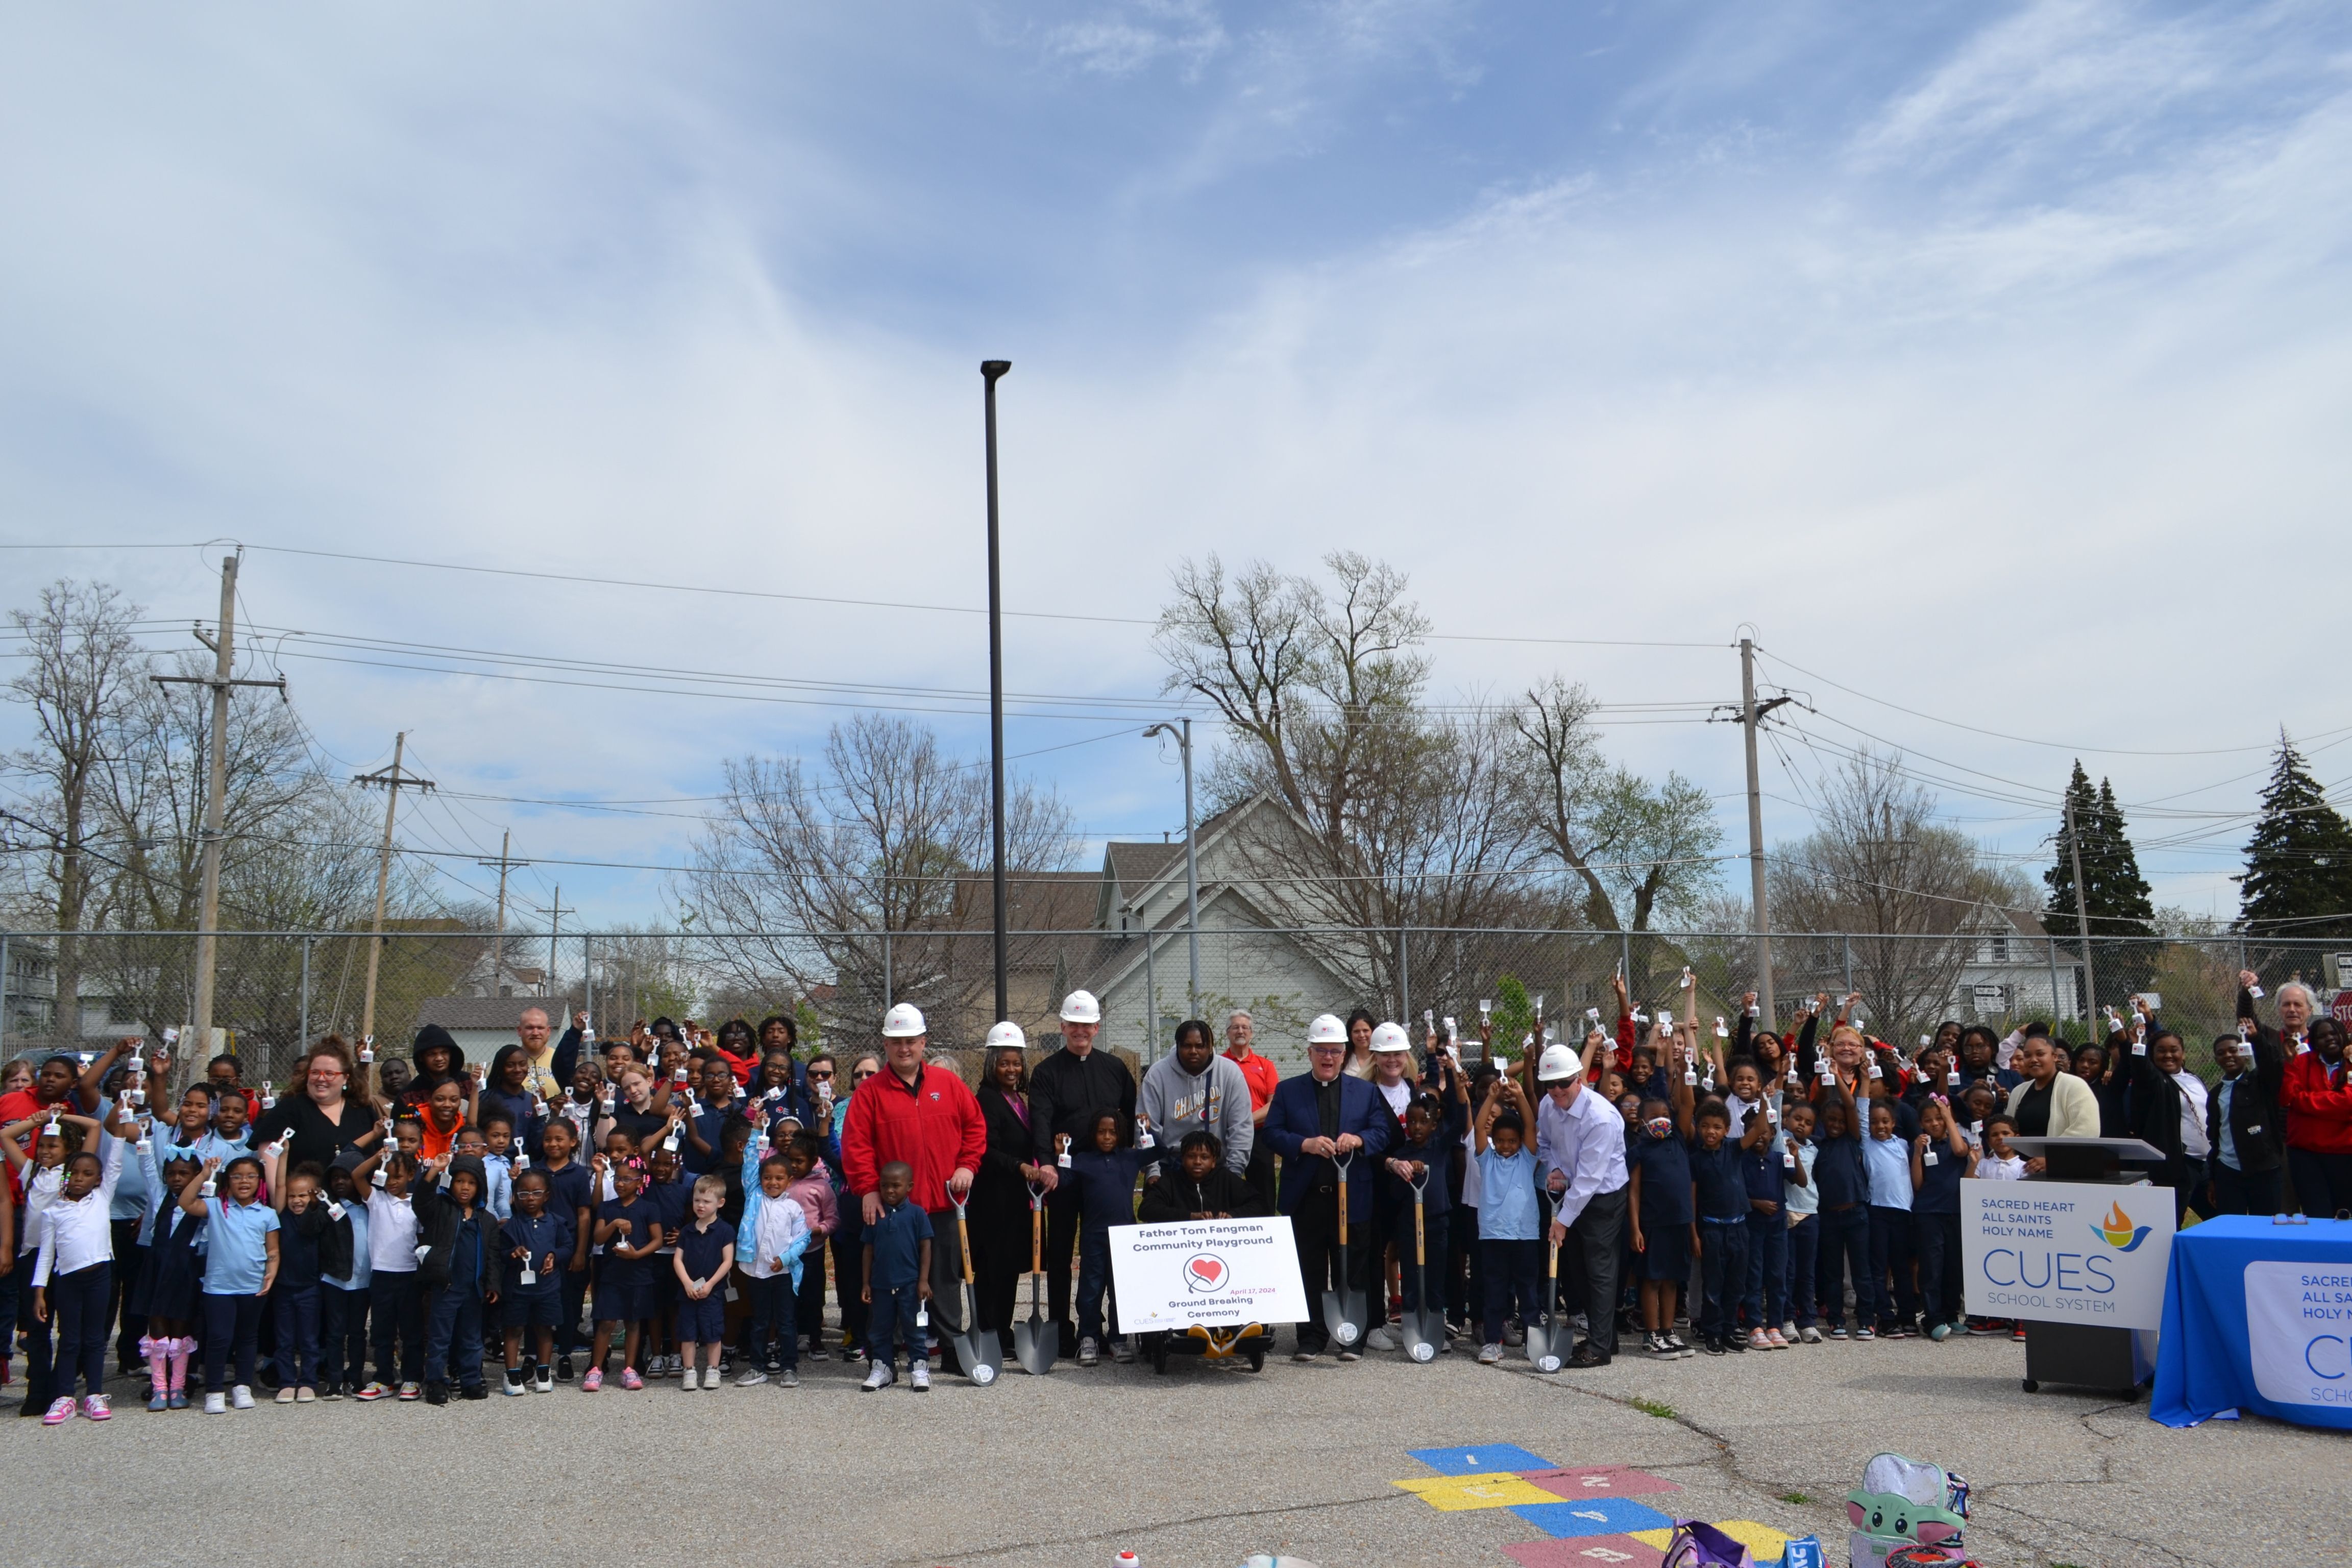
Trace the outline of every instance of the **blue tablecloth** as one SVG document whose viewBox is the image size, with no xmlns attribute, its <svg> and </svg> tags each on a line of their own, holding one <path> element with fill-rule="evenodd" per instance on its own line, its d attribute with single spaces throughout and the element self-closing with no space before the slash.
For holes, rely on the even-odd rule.
<svg viewBox="0 0 2352 1568">
<path fill-rule="evenodd" d="M 2352 1429 L 2352 1221 L 2319 1221 L 2286 1226 L 2252 1216 L 2222 1216 L 2179 1233 L 2171 1252 L 2150 1415 L 2160 1423 L 2181 1427 L 2241 1409 L 2305 1426 Z"/>
</svg>

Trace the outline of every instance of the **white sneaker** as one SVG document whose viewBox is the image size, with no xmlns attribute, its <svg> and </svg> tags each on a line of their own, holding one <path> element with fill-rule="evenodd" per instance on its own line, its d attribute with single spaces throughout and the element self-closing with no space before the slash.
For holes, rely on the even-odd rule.
<svg viewBox="0 0 2352 1568">
<path fill-rule="evenodd" d="M 1818 1344 L 1823 1342 L 1823 1336 L 1818 1326 L 1807 1326 L 1801 1330 L 1799 1337 L 1804 1344 Z"/>
<path fill-rule="evenodd" d="M 225 1414 L 226 1410 L 226 1396 L 216 1390 L 205 1394 L 204 1412 L 208 1415 Z"/>
<path fill-rule="evenodd" d="M 230 1401 L 233 1408 L 238 1410 L 248 1410 L 254 1408 L 255 1401 L 249 1385 L 239 1384 L 234 1386 L 231 1392 Z"/>
<path fill-rule="evenodd" d="M 766 1383 L 769 1375 L 755 1363 L 748 1367 L 746 1372 L 737 1377 L 735 1381 L 737 1386 L 754 1386 Z"/>
<path fill-rule="evenodd" d="M 910 1368 L 909 1380 L 911 1392 L 927 1392 L 930 1385 L 929 1363 L 926 1360 L 915 1362 Z"/>
<path fill-rule="evenodd" d="M 1133 1362 L 1134 1351 L 1129 1336 L 1121 1335 L 1111 1341 L 1112 1358 L 1116 1363 L 1126 1364 Z"/>
<path fill-rule="evenodd" d="M 1788 1320 L 1780 1326 L 1780 1332 L 1786 1341 L 1794 1342 L 1799 1338 L 1799 1330 L 1793 1320 Z"/>
<path fill-rule="evenodd" d="M 1092 1367 L 1097 1364 L 1099 1359 L 1098 1345 L 1096 1340 L 1090 1337 L 1080 1339 L 1077 1355 L 1077 1363 L 1082 1367 Z"/>
<path fill-rule="evenodd" d="M 1395 1350 L 1399 1345 L 1396 1338 L 1386 1326 L 1379 1326 L 1370 1330 L 1366 1339 L 1366 1347 L 1371 1350 L 1385 1352 Z"/>
<path fill-rule="evenodd" d="M 1498 1342 L 1488 1342 L 1482 1347 L 1477 1357 L 1477 1363 L 1486 1365 L 1497 1364 L 1502 1361 L 1503 1346 Z"/>
<path fill-rule="evenodd" d="M 683 1370 L 681 1386 L 682 1391 L 691 1392 L 698 1390 L 700 1374 L 697 1368 L 689 1367 Z"/>
<path fill-rule="evenodd" d="M 887 1387 L 896 1381 L 894 1373 L 888 1364 L 878 1360 L 872 1363 L 869 1373 L 861 1386 L 861 1392 L 875 1392 Z"/>
<path fill-rule="evenodd" d="M 716 1392 L 722 1386 L 721 1369 L 715 1364 L 705 1368 L 702 1373 L 702 1387 L 705 1392 Z M 690 1370 L 688 1375 L 692 1376 Z"/>
</svg>

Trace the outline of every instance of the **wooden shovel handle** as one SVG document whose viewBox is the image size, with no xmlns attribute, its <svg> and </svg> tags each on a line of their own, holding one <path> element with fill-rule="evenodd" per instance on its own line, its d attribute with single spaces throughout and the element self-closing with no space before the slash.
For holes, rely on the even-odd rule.
<svg viewBox="0 0 2352 1568">
<path fill-rule="evenodd" d="M 959 1205 L 956 1209 L 960 1252 L 963 1281 L 968 1287 L 975 1282 L 975 1275 L 972 1267 L 969 1244 L 964 1205 Z"/>
<path fill-rule="evenodd" d="M 1033 1203 L 1033 1236 L 1032 1268 L 1029 1272 L 1033 1275 L 1042 1273 L 1042 1207 Z"/>
</svg>

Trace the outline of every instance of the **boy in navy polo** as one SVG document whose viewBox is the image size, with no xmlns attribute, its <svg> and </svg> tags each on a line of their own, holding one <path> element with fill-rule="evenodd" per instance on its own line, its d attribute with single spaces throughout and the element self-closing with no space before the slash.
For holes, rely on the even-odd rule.
<svg viewBox="0 0 2352 1568">
<path fill-rule="evenodd" d="M 1736 1144 L 1728 1138 L 1732 1113 L 1721 1100 L 1710 1100 L 1692 1112 L 1692 1089 L 1687 1083 L 1677 1087 L 1677 1108 L 1687 1136 L 1704 1292 L 1701 1323 L 1702 1347 L 1709 1355 L 1745 1351 L 1749 1346 L 1736 1326 L 1737 1309 L 1747 1283 L 1749 1202 L 1746 1169 L 1748 1156 L 1768 1140 L 1772 1126 L 1762 1115 L 1751 1116 L 1747 1135 Z"/>
<path fill-rule="evenodd" d="M 1974 1171 L 1975 1152 L 1953 1120 L 1941 1095 L 1927 1100 L 1919 1110 L 1921 1131 L 1914 1140 L 1910 1156 L 1914 1188 L 1913 1210 L 1920 1278 L 1930 1339 L 1941 1342 L 1962 1322 L 1960 1182 Z"/>
<path fill-rule="evenodd" d="M 573 1255 L 576 1239 L 574 1216 L 550 1207 L 551 1182 L 544 1170 L 528 1169 L 517 1174 L 510 1193 L 515 1212 L 501 1225 L 499 1237 L 507 1260 L 501 1302 L 506 1363 L 503 1394 L 516 1396 L 527 1392 L 521 1354 L 526 1335 L 535 1335 L 536 1360 L 529 1387 L 539 1393 L 553 1391 L 552 1351 L 562 1304 L 562 1269 Z"/>
<path fill-rule="evenodd" d="M 859 1300 L 870 1308 L 868 1347 L 871 1367 L 861 1391 L 876 1392 L 894 1383 L 894 1333 L 905 1339 L 908 1350 L 910 1387 L 919 1393 L 929 1386 L 927 1335 L 916 1321 L 932 1294 L 929 1282 L 932 1235 L 927 1213 L 908 1201 L 914 1175 L 905 1162 L 889 1162 L 877 1172 L 877 1188 L 884 1210 L 881 1218 L 865 1229 L 864 1279 Z"/>
<path fill-rule="evenodd" d="M 708 1371 L 699 1386 L 714 1392 L 721 1386 L 720 1362 L 725 1339 L 723 1289 L 734 1264 L 737 1230 L 719 1215 L 727 1193 L 725 1181 L 713 1173 L 697 1177 L 690 1193 L 691 1218 L 680 1226 L 673 1267 L 678 1288 L 677 1320 L 685 1391 L 698 1388 L 698 1354 L 707 1352 Z"/>
<path fill-rule="evenodd" d="M 1676 1131 L 1669 1103 L 1653 1097 L 1641 1104 L 1641 1129 L 1629 1150 L 1629 1238 L 1640 1260 L 1640 1297 L 1644 1330 L 1644 1350 L 1656 1360 L 1680 1359 L 1694 1352 L 1674 1331 L 1677 1290 L 1688 1279 L 1696 1242 L 1689 1149 Z"/>
<path fill-rule="evenodd" d="M 569 1384 L 575 1375 L 573 1358 L 583 1346 L 582 1318 L 588 1282 L 594 1202 L 589 1169 L 576 1158 L 580 1147 L 578 1131 L 568 1118 L 551 1119 L 541 1131 L 541 1155 L 536 1168 L 548 1181 L 548 1211 L 571 1219 L 572 1244 L 562 1255 L 557 1286 L 559 1293 L 554 1342 L 556 1380 Z"/>
</svg>

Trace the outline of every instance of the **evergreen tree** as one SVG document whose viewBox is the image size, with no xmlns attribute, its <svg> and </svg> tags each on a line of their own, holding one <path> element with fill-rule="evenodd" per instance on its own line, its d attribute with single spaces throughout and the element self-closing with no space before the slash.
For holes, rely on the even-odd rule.
<svg viewBox="0 0 2352 1568">
<path fill-rule="evenodd" d="M 2044 925 L 2060 941 L 2074 938 L 2078 930 L 2074 864 L 2077 836 L 2084 889 L 2081 895 L 2094 942 L 2093 958 L 2102 999 L 2145 986 L 2158 960 L 2150 889 L 2140 873 L 2123 815 L 2109 781 L 2103 779 L 2095 790 L 2078 759 L 2066 790 L 2072 820 L 2062 811 L 2054 863 L 2043 879 L 2050 890 Z"/>
<path fill-rule="evenodd" d="M 2283 731 L 2273 775 L 2262 796 L 2262 813 L 2246 850 L 2246 868 L 2242 878 L 2242 926 L 2250 932 L 2284 937 L 2337 940 L 2352 934 L 2352 825 L 2326 801 L 2323 791 Z"/>
</svg>

